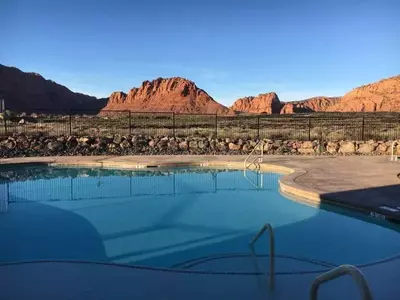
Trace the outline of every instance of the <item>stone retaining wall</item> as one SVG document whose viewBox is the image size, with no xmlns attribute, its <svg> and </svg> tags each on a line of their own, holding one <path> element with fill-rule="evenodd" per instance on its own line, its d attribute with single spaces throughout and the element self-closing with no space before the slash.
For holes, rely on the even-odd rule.
<svg viewBox="0 0 400 300">
<path fill-rule="evenodd" d="M 0 157 L 39 156 L 68 155 L 127 155 L 180 154 L 248 154 L 257 143 L 257 139 L 232 139 L 228 138 L 222 139 L 195 137 L 176 138 L 165 136 L 161 137 L 141 136 L 123 136 L 117 135 L 105 137 L 69 136 L 50 137 L 42 136 L 35 136 L 16 135 L 0 138 Z M 265 139 L 264 154 L 295 155 L 390 155 L 392 141 L 324 141 L 271 140 Z M 395 153 L 400 154 L 400 145 L 396 145 Z"/>
</svg>

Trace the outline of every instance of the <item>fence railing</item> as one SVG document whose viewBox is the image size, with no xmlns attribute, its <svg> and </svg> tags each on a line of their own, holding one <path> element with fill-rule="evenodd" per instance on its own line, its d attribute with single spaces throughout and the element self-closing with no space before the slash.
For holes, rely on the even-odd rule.
<svg viewBox="0 0 400 300">
<path fill-rule="evenodd" d="M 49 112 L 9 117 L 0 121 L 0 135 L 11 135 L 16 133 L 48 135 L 52 136 L 65 135 L 79 135 L 104 136 L 117 134 L 128 135 L 172 136 L 176 137 L 193 136 L 201 136 L 217 138 L 258 138 L 281 139 L 310 140 L 391 140 L 400 138 L 400 113 L 380 114 L 345 114 L 271 115 L 241 115 L 231 116 L 212 114 L 186 114 L 167 112 L 102 111 L 98 115 L 90 112 L 79 112 L 61 113 Z"/>
</svg>

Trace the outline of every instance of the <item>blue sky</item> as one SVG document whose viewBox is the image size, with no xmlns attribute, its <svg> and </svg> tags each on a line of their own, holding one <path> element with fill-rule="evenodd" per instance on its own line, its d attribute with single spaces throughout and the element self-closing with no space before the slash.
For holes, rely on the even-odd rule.
<svg viewBox="0 0 400 300">
<path fill-rule="evenodd" d="M 319 95 L 341 95 L 355 87 L 387 77 L 400 74 L 400 0 L 241 0 L 184 0 L 98 1 L 72 0 L 64 1 L 0 0 L 0 63 L 39 73 L 73 90 L 101 97 L 108 96 L 111 92 L 119 90 L 127 91 L 144 81 L 159 77 L 182 76 L 190 79 L 221 103 L 229 106 L 236 98 L 274 91 L 285 101 L 296 100 Z"/>
</svg>

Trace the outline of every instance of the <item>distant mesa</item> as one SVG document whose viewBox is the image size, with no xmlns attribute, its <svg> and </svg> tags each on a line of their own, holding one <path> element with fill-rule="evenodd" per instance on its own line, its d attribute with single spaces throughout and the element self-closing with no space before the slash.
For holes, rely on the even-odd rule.
<svg viewBox="0 0 400 300">
<path fill-rule="evenodd" d="M 262 94 L 256 97 L 248 97 L 237 99 L 231 108 L 236 112 L 245 113 L 268 113 L 273 114 L 275 113 L 286 114 L 320 112 L 400 112 L 400 75 L 359 87 L 354 89 L 342 97 L 332 97 L 320 96 L 298 101 L 285 102 L 281 102 L 275 93 Z"/>
<path fill-rule="evenodd" d="M 160 78 L 150 81 L 144 81 L 139 88 L 132 88 L 128 93 L 120 92 L 113 92 L 109 98 L 100 99 L 79 93 L 73 92 L 64 86 L 44 78 L 38 73 L 26 73 L 14 67 L 8 67 L 0 64 L 0 98 L 5 99 L 7 109 L 18 112 L 49 111 L 65 112 L 77 110 L 97 113 L 103 110 L 127 110 L 141 112 L 166 112 L 187 113 L 233 115 L 237 113 L 260 114 L 287 114 L 321 112 L 400 112 L 400 75 L 356 88 L 341 97 L 330 97 L 320 96 L 298 101 L 281 102 L 277 94 L 273 92 L 237 99 L 230 108 L 223 105 L 214 100 L 208 93 L 196 86 L 194 82 L 180 77 Z"/>
<path fill-rule="evenodd" d="M 27 112 L 42 110 L 65 112 L 72 110 L 85 110 L 98 111 L 106 105 L 107 99 L 100 99 L 79 93 L 75 93 L 67 88 L 52 81 L 44 79 L 40 74 L 34 73 L 26 73 L 14 67 L 8 67 L 0 64 L 0 97 L 5 99 L 7 109 L 14 111 Z"/>
<path fill-rule="evenodd" d="M 179 77 L 171 78 L 159 78 L 152 81 L 144 81 L 139 88 L 132 88 L 128 94 L 121 92 L 116 92 L 112 93 L 107 104 L 103 110 L 128 110 L 142 112 L 165 112 L 188 113 L 196 113 L 223 114 L 234 115 L 233 111 L 217 102 L 203 90 L 198 88 L 192 81 Z"/>
<path fill-rule="evenodd" d="M 272 114 L 279 113 L 281 109 L 282 105 L 276 93 L 268 93 L 264 94 L 261 94 L 255 97 L 247 97 L 241 98 L 235 101 L 231 108 L 235 112 L 241 113 L 246 112 L 244 113 L 262 114 L 260 113 Z"/>
<path fill-rule="evenodd" d="M 327 97 L 321 96 L 319 97 L 315 97 L 298 101 L 288 102 L 284 104 L 280 112 L 282 114 L 304 113 L 315 112 L 326 112 L 329 107 L 339 102 L 341 98 L 339 97 Z"/>
</svg>

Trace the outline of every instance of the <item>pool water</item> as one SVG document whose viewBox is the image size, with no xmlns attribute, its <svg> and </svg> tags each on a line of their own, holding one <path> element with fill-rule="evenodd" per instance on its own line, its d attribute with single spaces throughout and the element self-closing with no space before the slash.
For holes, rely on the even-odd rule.
<svg viewBox="0 0 400 300">
<path fill-rule="evenodd" d="M 78 260 L 116 263 L 165 268 L 174 268 L 215 272 L 255 272 L 254 257 L 249 248 L 249 242 L 266 222 L 271 224 L 275 234 L 276 269 L 277 273 L 304 272 L 325 269 L 342 264 L 365 265 L 398 255 L 400 251 L 400 235 L 396 226 L 378 225 L 367 219 L 355 218 L 354 214 L 344 211 L 315 208 L 286 198 L 279 191 L 278 174 L 209 169 L 183 168 L 137 171 L 30 166 L 0 169 L 0 234 L 4 247 L 0 247 L 0 263 L 41 260 Z M 256 245 L 256 262 L 267 260 L 269 253 L 268 234 L 260 238 Z"/>
</svg>

